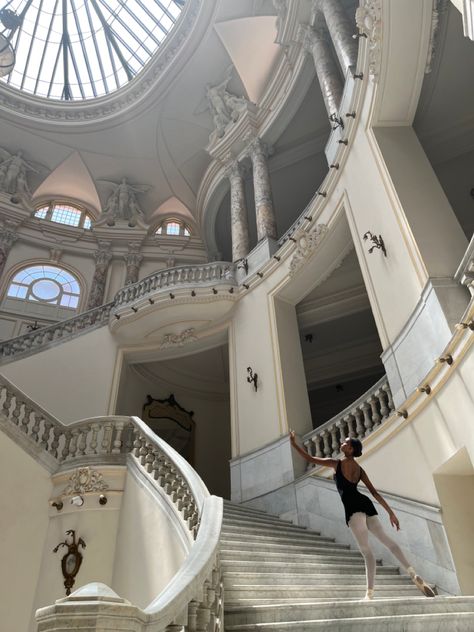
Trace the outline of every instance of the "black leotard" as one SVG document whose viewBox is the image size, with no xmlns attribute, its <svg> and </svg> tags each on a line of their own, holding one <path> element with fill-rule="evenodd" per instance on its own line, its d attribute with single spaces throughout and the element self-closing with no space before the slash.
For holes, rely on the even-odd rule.
<svg viewBox="0 0 474 632">
<path fill-rule="evenodd" d="M 357 512 L 362 512 L 371 517 L 378 514 L 371 500 L 357 490 L 358 481 L 354 483 L 345 478 L 342 472 L 341 461 L 338 462 L 334 478 L 339 493 L 344 506 L 345 512 L 346 524 L 348 525 L 351 515 Z M 360 468 L 360 472 L 359 481 L 362 474 L 362 468 Z"/>
</svg>

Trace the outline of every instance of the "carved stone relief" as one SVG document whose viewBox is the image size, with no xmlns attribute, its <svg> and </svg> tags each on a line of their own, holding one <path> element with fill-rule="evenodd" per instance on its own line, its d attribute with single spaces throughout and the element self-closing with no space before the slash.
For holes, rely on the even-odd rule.
<svg viewBox="0 0 474 632">
<path fill-rule="evenodd" d="M 61 495 L 70 496 L 76 494 L 82 494 L 88 492 L 99 492 L 107 490 L 109 486 L 103 479 L 103 474 L 89 467 L 77 468 L 70 477 L 67 484 L 61 494 Z"/>
<path fill-rule="evenodd" d="M 199 340 L 195 334 L 195 328 L 189 328 L 184 330 L 180 333 L 176 334 L 169 333 L 164 335 L 160 343 L 160 348 L 167 348 L 175 346 L 179 346 L 180 347 L 187 343 Z"/>
<path fill-rule="evenodd" d="M 314 252 L 324 237 L 328 229 L 326 224 L 318 224 L 311 232 L 304 231 L 295 235 L 294 238 L 296 239 L 297 247 L 290 263 L 289 271 L 289 275 L 292 276 L 300 269 L 305 262 Z"/>
<path fill-rule="evenodd" d="M 367 35 L 369 50 L 369 72 L 373 79 L 377 80 L 380 71 L 381 57 L 382 18 L 381 4 L 381 0 L 362 0 L 361 4 L 357 10 L 355 15 L 357 27 L 360 32 Z"/>
</svg>

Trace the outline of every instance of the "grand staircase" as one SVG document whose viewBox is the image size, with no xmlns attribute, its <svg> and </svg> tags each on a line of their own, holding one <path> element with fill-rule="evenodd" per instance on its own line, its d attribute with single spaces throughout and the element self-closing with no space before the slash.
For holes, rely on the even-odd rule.
<svg viewBox="0 0 474 632">
<path fill-rule="evenodd" d="M 407 576 L 400 575 L 399 568 L 378 564 L 376 582 L 376 599 L 370 602 L 360 601 L 365 594 L 365 571 L 363 559 L 360 553 L 319 534 L 259 511 L 225 502 L 220 552 L 224 581 L 226 632 L 266 631 L 275 632 L 294 630 L 301 632 L 322 630 L 360 632 L 416 632 L 421 631 L 474 632 L 474 597 L 438 597 L 431 599 L 422 596 Z"/>
</svg>

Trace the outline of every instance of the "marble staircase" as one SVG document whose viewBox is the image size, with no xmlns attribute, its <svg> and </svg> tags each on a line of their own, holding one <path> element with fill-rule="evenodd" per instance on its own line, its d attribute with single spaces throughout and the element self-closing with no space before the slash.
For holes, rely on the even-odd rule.
<svg viewBox="0 0 474 632">
<path fill-rule="evenodd" d="M 293 630 L 301 632 L 322 630 L 360 632 L 425 632 L 438 631 L 461 632 L 474 631 L 474 597 L 439 596 L 433 599 L 423 597 L 407 576 L 401 575 L 398 568 L 378 564 L 376 583 L 376 598 L 369 602 L 360 601 L 365 594 L 365 571 L 363 559 L 359 552 L 333 540 L 260 511 L 225 502 L 220 547 L 220 557 L 223 574 L 225 601 L 225 632 L 265 631 L 274 632 Z"/>
</svg>

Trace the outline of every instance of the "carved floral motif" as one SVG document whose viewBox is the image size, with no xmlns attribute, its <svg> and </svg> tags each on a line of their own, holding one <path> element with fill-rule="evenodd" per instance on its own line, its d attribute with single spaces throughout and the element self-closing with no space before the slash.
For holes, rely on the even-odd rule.
<svg viewBox="0 0 474 632">
<path fill-rule="evenodd" d="M 89 467 L 82 468 L 78 468 L 70 477 L 68 483 L 61 494 L 67 496 L 77 494 L 82 494 L 88 492 L 96 492 L 108 490 L 109 486 L 103 479 L 103 474 Z"/>
<path fill-rule="evenodd" d="M 380 0 L 362 0 L 361 4 L 357 10 L 355 15 L 357 27 L 360 33 L 364 34 L 368 37 L 369 59 L 369 72 L 375 81 L 377 79 L 380 71 L 381 55 L 382 22 L 381 17 L 382 13 Z"/>
<path fill-rule="evenodd" d="M 189 328 L 184 330 L 180 333 L 176 334 L 169 333 L 164 335 L 160 344 L 160 348 L 167 348 L 175 346 L 179 346 L 180 347 L 189 342 L 197 341 L 198 337 L 194 335 L 195 329 L 193 328 Z"/>
<path fill-rule="evenodd" d="M 289 272 L 290 276 L 294 275 L 302 266 L 315 250 L 328 230 L 327 225 L 323 224 L 319 224 L 310 232 L 305 231 L 295 234 L 294 238 L 296 239 L 297 245 L 296 251 L 290 263 L 290 267 Z"/>
</svg>

